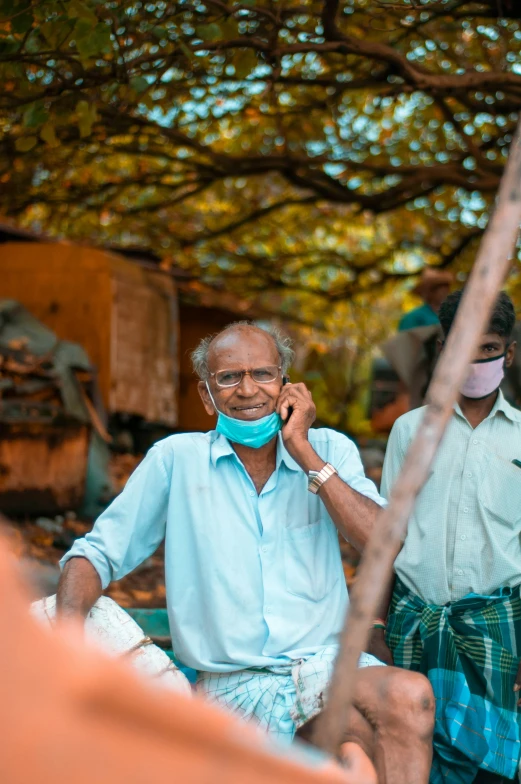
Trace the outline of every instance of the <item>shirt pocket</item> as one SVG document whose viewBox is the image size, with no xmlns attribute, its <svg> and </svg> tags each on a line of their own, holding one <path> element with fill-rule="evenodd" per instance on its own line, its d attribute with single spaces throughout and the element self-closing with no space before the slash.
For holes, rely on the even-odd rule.
<svg viewBox="0 0 521 784">
<path fill-rule="evenodd" d="M 521 470 L 506 459 L 493 454 L 488 456 L 488 458 L 478 496 L 480 502 L 495 519 L 511 528 L 519 528 L 521 524 Z"/>
<path fill-rule="evenodd" d="M 286 584 L 288 592 L 298 597 L 314 601 L 320 601 L 332 590 L 339 578 L 340 558 L 337 539 L 333 537 L 332 524 L 326 520 L 321 520 L 306 526 L 294 528 L 287 528 L 284 533 L 284 553 Z"/>
</svg>

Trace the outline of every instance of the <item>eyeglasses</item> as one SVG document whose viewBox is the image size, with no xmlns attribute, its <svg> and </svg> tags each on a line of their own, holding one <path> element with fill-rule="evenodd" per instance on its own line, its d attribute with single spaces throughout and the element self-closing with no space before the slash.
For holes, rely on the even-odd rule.
<svg viewBox="0 0 521 784">
<path fill-rule="evenodd" d="M 238 386 L 242 381 L 245 375 L 249 375 L 255 383 L 263 384 L 272 382 L 276 380 L 281 369 L 280 366 L 269 365 L 249 370 L 224 370 L 208 374 L 214 376 L 217 386 L 226 388 Z"/>
</svg>

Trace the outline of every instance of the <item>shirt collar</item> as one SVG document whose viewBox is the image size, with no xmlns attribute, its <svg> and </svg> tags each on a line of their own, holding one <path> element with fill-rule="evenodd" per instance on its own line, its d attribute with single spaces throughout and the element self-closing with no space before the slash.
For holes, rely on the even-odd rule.
<svg viewBox="0 0 521 784">
<path fill-rule="evenodd" d="M 509 419 L 514 422 L 521 422 L 521 412 L 508 403 L 500 388 L 497 399 L 491 413 L 493 416 L 496 412 L 500 411 Z"/>
<path fill-rule="evenodd" d="M 497 398 L 491 411 L 487 418 L 491 418 L 501 411 L 510 421 L 518 423 L 521 422 L 521 412 L 516 409 L 508 403 L 503 394 L 501 389 L 499 389 Z M 462 417 L 465 418 L 458 402 L 454 403 L 454 409 L 457 414 Z"/>
<path fill-rule="evenodd" d="M 230 456 L 237 456 L 230 441 L 223 435 L 215 431 L 211 431 L 210 436 L 211 440 L 210 447 L 210 455 L 213 466 L 216 467 L 218 461 L 221 457 Z M 282 435 L 280 432 L 277 436 L 277 446 L 276 469 L 280 469 L 280 464 L 283 462 L 289 470 L 296 471 L 301 471 L 300 467 L 290 455 L 283 443 Z"/>
<path fill-rule="evenodd" d="M 281 431 L 279 432 L 277 438 L 277 455 L 276 468 L 279 469 L 281 462 L 284 462 L 287 468 L 293 471 L 300 471 L 302 470 L 298 464 L 291 456 L 287 450 L 284 444 Z"/>
<path fill-rule="evenodd" d="M 214 430 L 210 432 L 210 455 L 213 466 L 216 467 L 218 460 L 222 457 L 233 455 L 236 455 L 230 441 L 223 435 Z"/>
</svg>

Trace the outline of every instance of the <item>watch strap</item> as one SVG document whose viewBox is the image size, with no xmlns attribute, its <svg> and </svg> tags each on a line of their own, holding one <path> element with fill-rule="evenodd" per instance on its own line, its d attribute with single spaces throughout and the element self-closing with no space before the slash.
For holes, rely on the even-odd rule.
<svg viewBox="0 0 521 784">
<path fill-rule="evenodd" d="M 314 494 L 317 494 L 321 486 L 332 476 L 339 473 L 330 463 L 327 463 L 319 472 L 314 471 L 310 471 L 308 475 L 309 479 L 308 486 L 308 490 Z"/>
</svg>

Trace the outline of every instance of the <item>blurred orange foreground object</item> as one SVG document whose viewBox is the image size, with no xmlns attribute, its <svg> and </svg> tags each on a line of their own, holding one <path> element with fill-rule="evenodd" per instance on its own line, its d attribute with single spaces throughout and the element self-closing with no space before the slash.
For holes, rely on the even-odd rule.
<svg viewBox="0 0 521 784">
<path fill-rule="evenodd" d="M 374 770 L 361 751 L 351 756 L 349 768 L 344 769 L 323 757 L 292 748 L 283 750 L 234 717 L 203 701 L 165 692 L 138 679 L 126 663 L 109 658 L 85 642 L 81 630 L 73 625 L 49 632 L 29 616 L 29 603 L 20 584 L 14 561 L 0 541 L 0 779 L 3 784 L 152 784 L 198 784 L 204 782 L 238 784 L 377 784 Z"/>
</svg>

